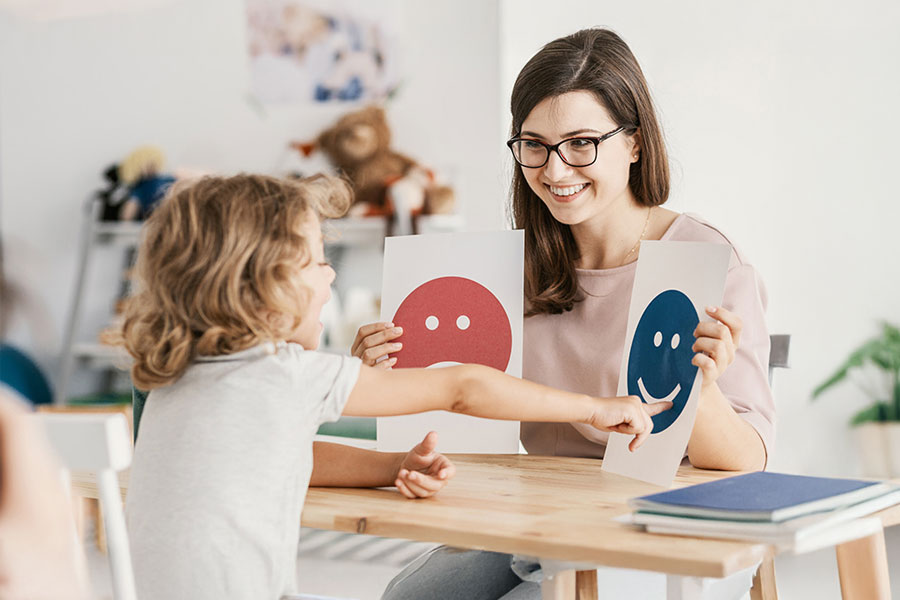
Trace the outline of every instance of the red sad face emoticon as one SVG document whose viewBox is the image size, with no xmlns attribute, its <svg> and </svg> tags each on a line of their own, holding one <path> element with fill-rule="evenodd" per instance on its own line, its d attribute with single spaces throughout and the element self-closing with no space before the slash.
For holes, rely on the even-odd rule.
<svg viewBox="0 0 900 600">
<path fill-rule="evenodd" d="M 488 365 L 504 372 L 509 362 L 512 346 L 512 335 L 510 322 L 503 305 L 486 287 L 470 279 L 450 276 L 434 279 L 419 286 L 404 299 L 393 318 L 393 323 L 403 328 L 403 335 L 394 340 L 403 344 L 402 350 L 395 354 L 397 368 L 424 368 L 445 363 L 471 363 Z"/>
</svg>

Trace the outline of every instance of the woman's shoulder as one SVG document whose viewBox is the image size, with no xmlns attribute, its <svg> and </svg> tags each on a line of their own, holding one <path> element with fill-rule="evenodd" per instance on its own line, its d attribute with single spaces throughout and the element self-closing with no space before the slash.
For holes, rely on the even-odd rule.
<svg viewBox="0 0 900 600">
<path fill-rule="evenodd" d="M 745 256 L 729 236 L 720 229 L 698 215 L 691 213 L 682 213 L 677 216 L 662 239 L 669 241 L 690 241 L 723 244 L 730 246 L 732 250 L 730 268 L 749 264 Z"/>
</svg>

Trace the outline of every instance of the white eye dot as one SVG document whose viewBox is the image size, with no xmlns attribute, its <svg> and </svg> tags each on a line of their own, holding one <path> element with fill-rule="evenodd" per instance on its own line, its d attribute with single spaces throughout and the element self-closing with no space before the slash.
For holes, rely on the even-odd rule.
<svg viewBox="0 0 900 600">
<path fill-rule="evenodd" d="M 680 342 L 680 337 L 678 333 L 675 333 L 672 338 L 671 343 L 671 347 L 673 350 L 677 348 Z"/>
<path fill-rule="evenodd" d="M 657 331 L 654 336 L 653 342 L 655 347 L 659 347 L 661 345 L 662 341 L 662 335 L 660 331 Z"/>
<path fill-rule="evenodd" d="M 458 317 L 456 323 L 457 327 L 461 330 L 465 330 L 470 326 L 470 319 L 466 315 L 462 315 Z"/>
<path fill-rule="evenodd" d="M 425 321 L 425 325 L 427 329 L 432 331 L 436 329 L 439 325 L 439 321 L 437 317 L 432 315 L 432 316 L 427 317 Z"/>
</svg>

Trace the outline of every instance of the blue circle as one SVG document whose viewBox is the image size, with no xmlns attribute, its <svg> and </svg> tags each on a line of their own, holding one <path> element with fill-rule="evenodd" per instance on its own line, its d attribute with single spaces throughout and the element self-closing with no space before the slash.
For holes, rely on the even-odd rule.
<svg viewBox="0 0 900 600">
<path fill-rule="evenodd" d="M 678 419 L 688 400 L 697 370 L 691 362 L 693 355 L 694 332 L 699 322 L 699 317 L 690 299 L 682 291 L 668 290 L 657 295 L 646 308 L 635 330 L 630 352 L 627 375 L 628 393 L 639 397 L 644 403 L 652 403 L 667 399 L 673 401 L 673 407 L 653 417 L 653 434 L 662 432 Z"/>
</svg>

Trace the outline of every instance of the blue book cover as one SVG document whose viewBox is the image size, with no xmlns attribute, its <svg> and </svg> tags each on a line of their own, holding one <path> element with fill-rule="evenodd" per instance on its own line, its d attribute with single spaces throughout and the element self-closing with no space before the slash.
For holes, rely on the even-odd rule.
<svg viewBox="0 0 900 600">
<path fill-rule="evenodd" d="M 883 482 L 793 475 L 768 472 L 755 472 L 631 499 L 629 503 L 634 509 L 661 514 L 689 516 L 701 518 L 777 522 L 803 515 L 830 510 L 880 496 L 898 488 Z"/>
</svg>

